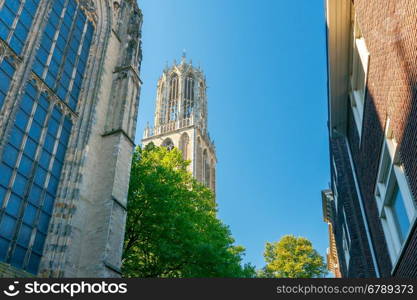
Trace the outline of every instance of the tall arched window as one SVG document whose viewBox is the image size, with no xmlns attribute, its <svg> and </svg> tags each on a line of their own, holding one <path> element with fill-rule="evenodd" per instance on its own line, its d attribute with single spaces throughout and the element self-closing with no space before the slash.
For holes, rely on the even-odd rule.
<svg viewBox="0 0 417 300">
<path fill-rule="evenodd" d="M 202 173 L 203 169 L 202 162 L 202 150 L 200 138 L 198 136 L 197 141 L 197 155 L 195 164 L 196 164 L 195 168 L 196 170 L 196 174 L 197 180 L 201 182 L 203 181 L 203 177 Z"/>
<path fill-rule="evenodd" d="M 162 146 L 167 148 L 168 150 L 172 150 L 174 147 L 174 145 L 171 139 L 169 138 L 167 138 L 163 141 Z"/>
<path fill-rule="evenodd" d="M 206 148 L 203 152 L 203 183 L 208 187 L 210 187 L 210 167 L 207 150 Z"/>
<path fill-rule="evenodd" d="M 201 111 L 202 116 L 205 116 L 206 114 L 206 110 L 205 93 L 206 91 L 204 83 L 201 81 L 200 80 L 199 87 Z"/>
<path fill-rule="evenodd" d="M 167 121 L 173 121 L 177 119 L 178 101 L 179 86 L 178 84 L 179 82 L 178 77 L 175 73 L 171 78 L 170 85 L 170 91 L 169 95 L 168 104 Z"/>
<path fill-rule="evenodd" d="M 212 190 L 215 192 L 215 164 L 213 158 L 211 161 L 211 183 L 210 185 Z"/>
<path fill-rule="evenodd" d="M 159 113 L 158 117 L 159 119 L 159 124 L 162 124 L 166 123 L 166 119 L 168 108 L 168 103 L 167 103 L 165 95 L 164 96 L 165 90 L 165 83 L 163 82 L 159 90 L 159 96 L 158 94 L 159 100 Z"/>
<path fill-rule="evenodd" d="M 192 76 L 188 75 L 185 80 L 185 85 L 184 108 L 183 106 L 184 113 L 183 117 L 188 119 L 191 115 L 194 103 L 194 80 Z"/>
<path fill-rule="evenodd" d="M 183 133 L 180 139 L 179 148 L 182 152 L 183 158 L 185 160 L 187 160 L 189 155 L 189 137 L 187 133 Z"/>
</svg>

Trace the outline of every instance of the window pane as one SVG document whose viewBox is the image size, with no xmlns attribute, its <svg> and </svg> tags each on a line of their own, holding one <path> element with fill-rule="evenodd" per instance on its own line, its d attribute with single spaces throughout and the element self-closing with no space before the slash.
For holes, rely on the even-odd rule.
<svg viewBox="0 0 417 300">
<path fill-rule="evenodd" d="M 0 18 L 5 24 L 6 25 L 10 28 L 13 22 L 15 17 L 15 13 L 14 13 L 6 6 L 4 6 L 2 10 L 0 12 Z M 18 1 L 11 1 L 12 3 Z"/>
<path fill-rule="evenodd" d="M 8 239 L 12 239 L 14 232 L 14 231 L 16 224 L 16 219 L 12 217 L 4 214 L 0 224 L 0 236 Z"/>
<path fill-rule="evenodd" d="M 52 114 L 53 118 L 54 118 L 58 121 L 60 120 L 62 116 L 62 112 L 60 110 L 57 106 L 55 106 L 52 112 Z"/>
<path fill-rule="evenodd" d="M 398 229 L 400 237 L 401 242 L 403 242 L 406 237 L 406 235 L 408 232 L 410 224 L 407 214 L 406 209 L 404 205 L 404 201 L 400 191 L 399 190 L 397 185 L 396 187 L 393 194 L 393 202 L 392 206 L 395 219 Z"/>
<path fill-rule="evenodd" d="M 13 187 L 13 191 L 19 195 L 19 196 L 23 196 L 24 195 L 27 181 L 27 179 L 18 173 L 17 172 Z"/>
<path fill-rule="evenodd" d="M 41 46 L 45 49 L 47 49 L 47 50 L 52 48 L 52 42 L 51 38 L 50 38 L 46 35 L 44 35 L 41 42 Z"/>
<path fill-rule="evenodd" d="M 33 225 L 36 217 L 36 213 L 37 211 L 36 207 L 31 204 L 27 204 L 24 214 L 23 219 L 24 222 L 29 225 Z"/>
<path fill-rule="evenodd" d="M 15 123 L 17 127 L 24 131 L 26 127 L 28 120 L 28 116 L 23 110 L 19 110 L 16 116 L 16 118 Z"/>
<path fill-rule="evenodd" d="M 51 118 L 48 123 L 48 132 L 52 134 L 54 136 L 56 136 L 58 130 L 59 124 L 55 120 Z"/>
<path fill-rule="evenodd" d="M 42 253 L 43 249 L 43 247 L 45 239 L 45 235 L 39 232 L 38 231 L 34 242 L 33 249 L 35 251 L 39 253 Z"/>
<path fill-rule="evenodd" d="M 35 172 L 35 178 L 34 182 L 40 186 L 43 186 L 44 183 L 46 178 L 47 173 L 46 172 L 43 168 L 39 167 L 38 167 Z"/>
<path fill-rule="evenodd" d="M 28 138 L 26 141 L 24 151 L 24 153 L 28 155 L 29 157 L 34 158 L 35 156 L 37 145 L 36 141 L 35 143 L 31 138 Z"/>
<path fill-rule="evenodd" d="M 25 155 L 23 155 L 20 162 L 18 170 L 21 174 L 27 177 L 29 177 L 32 166 L 33 160 L 28 157 Z"/>
<path fill-rule="evenodd" d="M 15 126 L 12 130 L 10 137 L 10 143 L 16 147 L 19 148 L 21 144 L 23 137 L 23 132 L 17 128 Z"/>
<path fill-rule="evenodd" d="M 57 150 L 56 157 L 59 161 L 63 162 L 64 160 L 66 149 L 66 147 L 60 143 L 59 144 Z"/>
<path fill-rule="evenodd" d="M 25 7 L 28 11 L 34 15 L 35 14 L 37 9 L 38 3 L 35 3 L 31 0 L 26 0 Z"/>
<path fill-rule="evenodd" d="M 7 255 L 7 253 L 9 246 L 9 241 L 5 240 L 7 239 L 0 238 L 0 260 L 3 261 L 4 261 Z"/>
<path fill-rule="evenodd" d="M 0 186 L 0 207 L 2 207 L 4 200 L 4 199 L 6 195 L 6 191 L 7 193 L 6 189 Z"/>
<path fill-rule="evenodd" d="M 19 213 L 20 208 L 22 204 L 22 199 L 18 196 L 12 193 L 13 194 L 11 194 L 6 207 L 6 212 L 11 215 L 17 217 Z"/>
<path fill-rule="evenodd" d="M 57 160 L 55 160 L 52 170 L 52 174 L 57 178 L 61 177 L 60 176 L 61 171 L 62 167 L 62 163 L 61 163 Z"/>
<path fill-rule="evenodd" d="M 46 110 L 48 110 L 49 104 L 49 102 L 46 95 L 44 94 L 42 94 L 39 99 L 39 105 L 41 106 Z"/>
<path fill-rule="evenodd" d="M 53 205 L 54 203 L 54 199 L 51 195 L 47 194 L 46 195 L 42 210 L 48 213 L 48 214 L 52 214 Z"/>
<path fill-rule="evenodd" d="M 21 21 L 19 21 L 16 26 L 14 33 L 19 40 L 23 42 L 24 40 L 25 42 L 28 32 L 28 31 L 24 25 L 23 25 Z"/>
<path fill-rule="evenodd" d="M 47 187 L 48 192 L 52 194 L 53 195 L 57 194 L 56 193 L 56 192 L 58 185 L 58 180 L 56 179 L 52 176 L 51 175 L 48 185 L 48 189 Z"/>
<path fill-rule="evenodd" d="M 29 201 L 35 205 L 38 206 L 41 200 L 42 190 L 37 185 L 33 185 L 29 194 Z"/>
<path fill-rule="evenodd" d="M 1 90 L 4 94 L 8 94 L 7 93 L 9 89 L 10 83 L 10 79 L 6 74 L 5 72 L 1 71 L 0 72 L 0 92 Z"/>
<path fill-rule="evenodd" d="M 47 134 L 45 140 L 44 144 L 44 148 L 50 153 L 53 153 L 53 150 L 55 142 L 55 138 L 49 134 Z"/>
<path fill-rule="evenodd" d="M 61 131 L 60 141 L 62 144 L 67 145 L 69 138 L 70 135 L 68 131 L 64 130 Z"/>
<path fill-rule="evenodd" d="M 26 253 L 26 249 L 19 246 L 16 246 L 13 255 L 11 259 L 11 264 L 16 267 L 20 269 L 23 265 L 24 260 Z"/>
<path fill-rule="evenodd" d="M 24 9 L 22 12 L 19 20 L 25 25 L 25 27 L 29 29 L 30 28 L 32 23 L 33 17 L 28 11 Z"/>
<path fill-rule="evenodd" d="M 31 254 L 27 268 L 27 271 L 33 274 L 37 274 L 41 258 L 41 256 L 34 253 L 31 253 Z"/>
<path fill-rule="evenodd" d="M 14 167 L 16 163 L 18 156 L 18 152 L 14 147 L 9 144 L 9 145 L 6 146 L 3 153 L 3 161 L 8 165 L 12 167 Z"/>
<path fill-rule="evenodd" d="M 13 76 L 15 69 L 9 62 L 7 59 L 4 59 L 1 65 L 1 68 L 10 78 L 13 77 Z"/>
<path fill-rule="evenodd" d="M 5 24 L 2 22 L 1 15 L 0 18 L 0 38 L 4 39 L 2 40 L 7 40 L 7 39 L 9 32 L 9 27 Z"/>
<path fill-rule="evenodd" d="M 22 224 L 20 229 L 19 232 L 17 240 L 20 245 L 26 248 L 27 248 L 29 243 L 32 231 L 32 228 L 23 224 Z"/>
<path fill-rule="evenodd" d="M 32 109 L 33 105 L 34 102 L 32 98 L 26 94 L 24 94 L 23 98 L 22 98 L 20 106 L 27 114 L 31 114 Z"/>
<path fill-rule="evenodd" d="M 51 158 L 51 156 L 48 152 L 44 150 L 44 152 L 43 150 L 40 158 L 39 163 L 39 164 L 46 169 L 50 168 L 49 167 L 49 163 Z"/>
<path fill-rule="evenodd" d="M 47 233 L 49 222 L 49 220 L 50 216 L 42 212 L 40 215 L 38 227 L 39 231 L 44 232 L 42 233 Z"/>
<path fill-rule="evenodd" d="M 29 132 L 29 136 L 35 140 L 38 141 L 41 135 L 41 131 L 42 129 L 36 122 L 32 122 L 31 128 Z"/>
<path fill-rule="evenodd" d="M 0 180 L 0 184 L 1 184 L 5 187 L 7 187 L 9 183 L 10 178 L 12 174 L 12 169 L 7 166 L 3 164 L 0 164 L 0 175 L 1 173 Z"/>
<path fill-rule="evenodd" d="M 19 40 L 16 36 L 13 36 L 10 42 L 10 46 L 16 53 L 20 54 L 23 48 L 23 42 Z"/>
<path fill-rule="evenodd" d="M 37 90 L 34 84 L 30 82 L 26 87 L 26 91 L 28 95 L 30 95 L 33 99 L 36 98 L 37 94 Z"/>
</svg>

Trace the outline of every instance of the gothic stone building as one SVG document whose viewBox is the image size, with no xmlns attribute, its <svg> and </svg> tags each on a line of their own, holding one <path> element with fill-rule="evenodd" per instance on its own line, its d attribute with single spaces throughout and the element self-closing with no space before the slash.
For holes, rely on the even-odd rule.
<svg viewBox="0 0 417 300">
<path fill-rule="evenodd" d="M 144 131 L 143 146 L 152 142 L 157 146 L 175 147 L 179 148 L 182 152 L 184 159 L 190 160 L 189 170 L 197 180 L 201 182 L 215 191 L 215 183 L 216 157 L 214 144 L 208 133 L 207 126 L 207 105 L 206 80 L 202 71 L 198 68 L 193 67 L 191 62 L 187 63 L 184 55 L 180 64 L 175 63 L 171 68 L 166 68 L 158 82 L 157 86 L 156 107 L 153 129 L 148 126 Z"/>
<path fill-rule="evenodd" d="M 327 34 L 329 133 L 333 221 L 333 225 L 342 277 L 417 277 L 417 130 L 417 3 L 413 0 L 326 0 Z"/>
<path fill-rule="evenodd" d="M 0 276 L 93 277 L 120 277 L 121 256 L 125 225 L 127 193 L 141 82 L 139 76 L 141 61 L 140 35 L 142 16 L 135 0 L 0 0 Z"/>
</svg>

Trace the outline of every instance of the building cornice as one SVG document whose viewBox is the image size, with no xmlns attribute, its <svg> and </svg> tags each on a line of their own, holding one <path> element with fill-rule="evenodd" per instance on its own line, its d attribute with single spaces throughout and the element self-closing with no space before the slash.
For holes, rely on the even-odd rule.
<svg viewBox="0 0 417 300">
<path fill-rule="evenodd" d="M 327 68 L 328 80 L 327 84 L 328 92 L 329 124 L 329 133 L 331 137 L 334 130 L 341 132 L 345 132 L 346 128 L 347 118 L 346 112 L 348 99 L 349 67 L 349 62 L 351 22 L 351 0 L 326 0 L 326 23 L 327 45 Z"/>
</svg>

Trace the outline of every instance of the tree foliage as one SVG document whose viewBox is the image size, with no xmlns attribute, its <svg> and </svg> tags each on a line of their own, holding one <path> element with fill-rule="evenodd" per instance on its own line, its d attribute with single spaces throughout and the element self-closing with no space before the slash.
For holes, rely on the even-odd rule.
<svg viewBox="0 0 417 300">
<path fill-rule="evenodd" d="M 324 276 L 327 272 L 323 257 L 314 249 L 311 242 L 305 238 L 292 235 L 285 235 L 280 241 L 271 243 L 267 242 L 265 246 L 264 256 L 266 265 L 258 274 L 259 277 L 276 278 L 314 278 Z"/>
<path fill-rule="evenodd" d="M 180 151 L 174 148 L 171 152 L 164 147 L 157 147 L 150 143 L 144 150 L 139 147 L 135 150 L 132 162 L 131 176 L 128 195 L 128 211 L 123 258 L 122 272 L 125 277 L 253 277 L 255 273 L 254 268 L 249 265 L 241 266 L 241 262 L 244 251 L 243 247 L 233 245 L 234 241 L 228 228 L 216 216 L 216 207 L 213 194 L 210 189 L 195 180 L 186 169 L 189 162 L 183 160 Z"/>
</svg>

